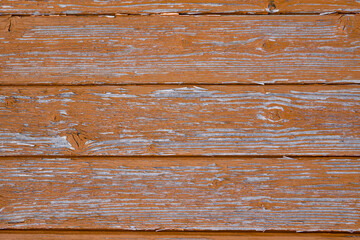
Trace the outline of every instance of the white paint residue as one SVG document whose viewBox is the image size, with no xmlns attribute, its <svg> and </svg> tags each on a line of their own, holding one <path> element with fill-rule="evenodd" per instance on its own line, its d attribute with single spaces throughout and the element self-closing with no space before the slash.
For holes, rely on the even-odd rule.
<svg viewBox="0 0 360 240">
<path fill-rule="evenodd" d="M 337 12 L 324 12 L 319 14 L 320 16 L 333 14 Z"/>
<path fill-rule="evenodd" d="M 58 138 L 53 141 L 53 147 L 57 148 L 61 147 L 60 148 L 66 147 L 64 148 L 69 148 L 73 150 L 75 150 L 75 148 L 73 148 L 71 144 L 67 141 L 66 136 L 62 136 Z"/>
<path fill-rule="evenodd" d="M 256 115 L 257 119 L 264 120 L 265 121 L 270 119 L 265 118 L 263 115 L 259 114 Z"/>
<path fill-rule="evenodd" d="M 171 89 L 156 90 L 154 93 L 155 94 L 165 94 L 179 92 L 203 92 L 208 91 L 207 89 L 199 87 L 193 86 L 195 87 L 187 87 Z"/>
<path fill-rule="evenodd" d="M 284 109 L 280 106 L 271 106 L 273 107 L 268 107 L 266 108 L 270 110 L 274 109 L 278 109 L 284 111 Z M 266 103 L 265 104 L 266 106 Z"/>
<path fill-rule="evenodd" d="M 264 9 L 269 13 L 274 13 L 279 12 L 279 9 L 272 9 L 274 10 L 267 8 Z"/>
<path fill-rule="evenodd" d="M 251 182 L 258 182 L 270 180 L 270 178 L 268 177 L 246 177 L 246 181 Z"/>
<path fill-rule="evenodd" d="M 116 94 L 109 92 L 104 93 L 106 94 L 94 93 L 90 93 L 93 95 L 102 97 L 107 98 L 134 98 L 138 97 L 136 95 L 126 94 Z"/>
<path fill-rule="evenodd" d="M 68 141 L 67 141 L 65 136 L 53 136 L 45 137 L 33 136 L 29 134 L 17 133 L 2 133 L 0 139 L 3 142 L 26 146 L 32 146 L 37 145 L 39 149 L 46 146 L 50 145 L 50 148 L 58 150 L 63 148 L 68 149 L 73 149 Z"/>
</svg>

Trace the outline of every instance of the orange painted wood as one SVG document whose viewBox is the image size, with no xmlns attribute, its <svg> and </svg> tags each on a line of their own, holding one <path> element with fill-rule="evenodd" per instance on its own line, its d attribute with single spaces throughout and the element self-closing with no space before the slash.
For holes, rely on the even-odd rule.
<svg viewBox="0 0 360 240">
<path fill-rule="evenodd" d="M 32 14 L 36 15 L 43 14 L 112 14 L 116 13 L 135 14 L 152 14 L 173 12 L 178 13 L 197 14 L 202 13 L 232 13 L 253 14 L 276 13 L 311 13 L 334 12 L 360 12 L 360 3 L 355 0 L 290 0 L 277 0 L 273 1 L 261 0 L 242 0 L 238 1 L 232 0 L 220 0 L 202 1 L 200 0 L 186 1 L 173 0 L 169 1 L 161 0 L 156 1 L 150 0 L 124 1 L 109 0 L 107 1 L 83 0 L 57 0 L 37 1 L 15 0 L 2 0 L 0 9 L 0 13 L 5 14 Z"/>
<path fill-rule="evenodd" d="M 133 155 L 346 155 L 351 156 L 360 155 L 360 86 L 300 86 L 228 86 L 216 85 L 199 87 L 195 86 L 70 86 L 48 87 L 1 87 L 0 92 L 0 150 L 2 156 L 21 155 L 111 155 L 117 156 Z"/>
<path fill-rule="evenodd" d="M 0 182 L 1 202 L 0 229 L 106 229 L 135 230 L 243 230 L 326 231 L 360 231 L 360 212 L 359 208 L 360 196 L 359 184 L 360 180 L 360 158 L 313 157 L 291 158 L 287 157 L 281 158 L 189 157 L 169 158 L 112 158 L 108 157 L 86 158 L 38 158 L 34 157 L 20 158 L 0 158 Z"/>
<path fill-rule="evenodd" d="M 197 240 L 273 240 L 331 240 L 350 240 L 348 239 L 358 240 L 360 237 L 358 234 L 328 233 L 252 233 L 250 232 L 246 233 L 220 232 L 222 233 L 206 232 L 191 233 L 189 232 L 135 232 L 91 231 L 12 231 L 4 230 L 0 232 L 0 240 L 31 240 L 35 239 L 42 240 L 57 240 L 61 239 L 72 240 L 120 240 L 138 239 L 151 240 L 182 240 L 186 239 Z"/>
<path fill-rule="evenodd" d="M 97 16 L 89 17 L 2 17 L 0 23 L 0 39 L 0 84 L 6 85 L 27 84 L 70 84 L 185 83 L 197 84 L 206 83 L 248 83 L 252 84 L 275 83 L 360 83 L 359 17 L 354 15 L 298 16 L 290 15 L 264 16 L 137 16 L 109 18 Z"/>
</svg>

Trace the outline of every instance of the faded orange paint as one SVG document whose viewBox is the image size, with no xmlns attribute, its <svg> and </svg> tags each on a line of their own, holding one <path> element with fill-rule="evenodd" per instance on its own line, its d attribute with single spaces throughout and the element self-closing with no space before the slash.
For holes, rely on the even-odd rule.
<svg viewBox="0 0 360 240">
<path fill-rule="evenodd" d="M 0 123 L 2 144 L 0 148 L 3 156 L 32 155 L 81 155 L 86 156 L 101 155 L 124 156 L 151 155 L 155 156 L 170 155 L 185 156 L 204 155 L 208 156 L 225 155 L 306 155 L 317 156 L 332 155 L 355 156 L 360 154 L 359 144 L 360 138 L 360 88 L 356 86 L 230 86 L 208 85 L 199 87 L 195 86 L 104 86 L 3 87 L 0 91 L 0 97 L 6 100 L 0 100 L 0 115 L 2 119 L 9 119 Z"/>
<path fill-rule="evenodd" d="M 0 230 L 0 240 L 26 239 L 199 239 L 240 240 L 275 239 L 315 240 L 360 238 L 359 234 L 344 234 L 335 232 L 360 232 L 359 192 L 360 174 L 360 71 L 360 30 L 360 1 L 320 0 L 229 0 L 189 1 L 139 0 L 135 1 L 53 0 L 41 1 L 1 0 L 0 12 L 0 27 Z M 316 233 L 298 234 L 303 231 Z"/>
<path fill-rule="evenodd" d="M 242 230 L 259 231 L 272 230 L 295 231 L 336 231 L 351 232 L 360 230 L 360 212 L 357 206 L 360 200 L 359 191 L 356 187 L 360 181 L 360 159 L 356 157 L 339 158 L 333 157 L 260 158 L 226 157 L 96 157 L 50 158 L 28 157 L 2 158 L 0 165 L 0 175 L 1 209 L 0 228 L 8 229 L 106 229 L 163 231 L 164 230 L 205 230 L 209 231 L 226 230 Z"/>
<path fill-rule="evenodd" d="M 110 18 L 97 16 L 85 17 L 72 16 L 62 17 L 3 17 L 0 21 L 0 37 L 5 38 L 0 45 L 1 52 L 0 63 L 2 70 L 0 74 L 0 85 L 27 85 L 46 84 L 50 85 L 117 84 L 233 84 L 300 84 L 325 83 L 340 84 L 359 83 L 360 75 L 359 71 L 360 55 L 358 27 L 358 17 L 354 15 L 298 16 L 293 15 L 261 16 L 130 16 Z"/>
</svg>

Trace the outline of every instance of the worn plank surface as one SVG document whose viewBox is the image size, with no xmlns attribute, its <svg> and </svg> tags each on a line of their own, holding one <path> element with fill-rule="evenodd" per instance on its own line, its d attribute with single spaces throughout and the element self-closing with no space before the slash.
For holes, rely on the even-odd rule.
<svg viewBox="0 0 360 240">
<path fill-rule="evenodd" d="M 47 228 L 147 230 L 243 230 L 336 231 L 360 231 L 360 158 L 309 157 L 303 158 L 233 158 L 229 157 L 179 158 L 111 158 L 107 157 L 97 158 L 0 158 L 0 180 L 1 204 L 0 229 L 43 229 Z"/>
<path fill-rule="evenodd" d="M 224 86 L 220 85 L 210 86 L 156 86 L 119 86 L 15 87 L 1 87 L 0 92 L 0 151 L 2 155 L 137 155 L 360 155 L 360 88 L 356 86 L 310 86 Z"/>
<path fill-rule="evenodd" d="M 360 61 L 359 55 L 360 17 L 356 15 L 296 16 L 290 15 L 267 16 L 134 16 L 110 18 L 102 17 L 2 17 L 0 24 L 0 39 L 0 84 L 14 85 L 19 84 L 91 84 L 156 83 L 287 83 L 359 83 L 360 75 L 359 69 Z"/>
<path fill-rule="evenodd" d="M 38 240 L 57 240 L 61 239 L 72 240 L 120 240 L 168 240 L 229 240 L 302 240 L 347 240 L 352 239 L 356 240 L 360 238 L 359 234 L 327 233 L 259 233 L 247 232 L 243 233 L 225 232 L 218 233 L 210 232 L 200 232 L 196 233 L 186 232 L 159 232 L 155 233 L 151 232 L 135 232 L 91 231 L 35 231 L 37 230 L 29 231 L 18 231 L 4 230 L 0 232 L 0 240 L 32 240 L 35 238 Z"/>
<path fill-rule="evenodd" d="M 0 57 L 0 228 L 0 240 L 27 239 L 220 239 L 293 239 L 297 240 L 358 239 L 360 235 L 319 233 L 295 234 L 290 231 L 341 232 L 360 232 L 360 22 L 360 2 L 356 0 L 239 0 L 182 1 L 52 0 L 43 1 L 2 0 L 0 6 Z M 243 232 L 267 230 L 274 233 Z M 334 85 L 313 85 L 323 83 Z"/>
<path fill-rule="evenodd" d="M 204 1 L 200 0 L 188 1 L 173 0 L 169 1 L 161 0 L 150 0 L 124 1 L 112 0 L 103 1 L 89 0 L 56 0 L 38 1 L 16 0 L 1 0 L 0 14 L 32 14 L 36 15 L 43 14 L 113 14 L 117 13 L 136 14 L 167 13 L 165 12 L 194 14 L 205 13 L 236 13 L 253 14 L 276 13 L 311 13 L 336 12 L 356 12 L 360 11 L 360 5 L 359 1 L 353 0 L 290 0 L 277 0 L 273 1 L 261 0 L 212 0 Z"/>
</svg>

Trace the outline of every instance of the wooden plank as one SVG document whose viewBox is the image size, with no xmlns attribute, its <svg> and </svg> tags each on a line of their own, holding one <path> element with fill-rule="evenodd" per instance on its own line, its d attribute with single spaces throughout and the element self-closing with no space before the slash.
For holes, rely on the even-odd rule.
<svg viewBox="0 0 360 240">
<path fill-rule="evenodd" d="M 140 230 L 238 230 L 331 231 L 360 231 L 360 158 L 318 158 L 314 157 L 300 158 L 233 158 L 227 157 L 177 158 L 36 158 L 0 158 L 0 182 L 1 202 L 0 229 L 103 229 Z"/>
<path fill-rule="evenodd" d="M 12 85 L 17 84 L 67 84 L 186 83 L 196 84 L 205 83 L 316 83 L 360 83 L 360 68 L 359 16 L 352 15 L 338 16 L 263 16 L 139 16 L 108 18 L 104 17 L 15 17 L 2 19 L 2 25 L 0 49 L 0 84 Z"/>
<path fill-rule="evenodd" d="M 360 12 L 360 3 L 355 0 L 300 0 L 296 1 L 278 0 L 273 1 L 269 0 L 265 1 L 261 0 L 225 0 L 209 0 L 205 2 L 200 0 L 188 1 L 184 1 L 174 0 L 170 1 L 160 0 L 155 1 L 151 0 L 123 1 L 110 0 L 106 1 L 82 0 L 57 0 L 37 1 L 15 0 L 2 0 L 2 5 L 0 9 L 0 14 L 32 14 L 36 15 L 43 14 L 113 14 L 117 13 L 134 14 L 182 13 L 189 14 L 219 13 L 252 14 L 277 13 L 312 13 L 335 12 Z"/>
<path fill-rule="evenodd" d="M 92 231 L 15 231 L 4 230 L 0 232 L 0 240 L 31 240 L 35 239 L 42 240 L 57 240 L 61 239 L 72 240 L 104 240 L 102 239 L 111 240 L 132 240 L 136 239 L 149 240 L 182 240 L 186 239 L 197 240 L 273 240 L 333 240 L 344 240 L 353 239 L 355 240 L 360 238 L 359 234 L 327 233 L 255 233 L 251 232 L 245 233 L 231 233 L 223 232 L 219 233 L 209 232 L 200 232 L 196 233 L 192 232 L 185 232 L 181 233 L 177 232 L 136 232 Z"/>
<path fill-rule="evenodd" d="M 156 86 L 105 86 L 1 87 L 0 92 L 0 150 L 2 156 L 33 155 L 111 155 L 117 156 L 132 155 L 296 155 L 344 155 L 349 156 L 360 155 L 360 87 L 335 85 L 329 86 L 302 85 L 298 86 L 225 86 L 221 85 L 205 86 Z"/>
</svg>

